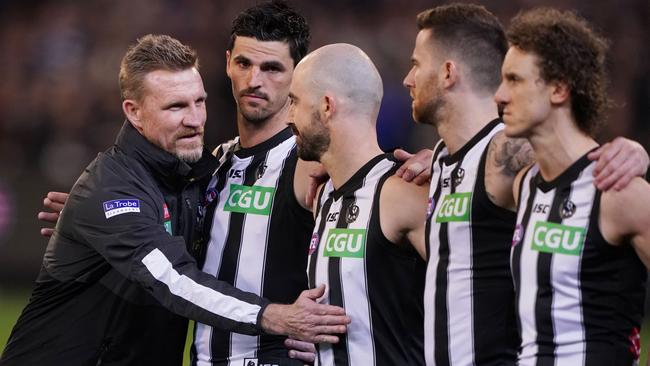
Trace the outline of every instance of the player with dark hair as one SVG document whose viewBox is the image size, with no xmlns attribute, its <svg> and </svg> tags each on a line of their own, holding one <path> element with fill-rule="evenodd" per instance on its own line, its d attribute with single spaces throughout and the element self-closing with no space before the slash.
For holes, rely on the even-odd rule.
<svg viewBox="0 0 650 366">
<path fill-rule="evenodd" d="M 532 146 L 537 163 L 518 174 L 514 190 L 518 203 L 517 225 L 512 244 L 511 262 L 516 291 L 516 306 L 522 341 L 518 364 L 523 365 L 636 365 L 639 355 L 639 328 L 642 317 L 647 268 L 650 263 L 650 185 L 638 176 L 620 191 L 600 191 L 593 185 L 595 163 L 588 161 L 587 154 L 598 147 L 593 135 L 602 121 L 607 104 L 605 63 L 607 42 L 593 31 L 587 22 L 572 13 L 549 9 L 535 9 L 521 14 L 513 19 L 508 34 L 510 46 L 503 65 L 503 80 L 494 98 L 502 106 L 506 133 L 510 137 L 525 137 Z"/>
<path fill-rule="evenodd" d="M 237 123 L 239 136 L 232 141 L 219 147 L 214 153 L 223 161 L 209 185 L 207 195 L 206 237 L 210 240 L 205 248 L 202 270 L 243 290 L 257 294 L 274 302 L 291 303 L 307 286 L 307 252 L 314 221 L 305 197 L 309 184 L 308 174 L 314 165 L 298 159 L 294 137 L 287 125 L 289 106 L 288 93 L 295 65 L 307 52 L 310 36 L 308 27 L 304 18 L 284 2 L 274 1 L 261 3 L 243 11 L 233 22 L 230 42 L 226 53 L 227 73 L 232 83 L 233 95 L 237 104 Z M 212 364 L 239 365 L 254 362 L 261 364 L 301 365 L 301 361 L 290 359 L 283 343 L 285 337 L 271 335 L 251 336 L 234 333 L 197 322 L 192 350 L 193 363 L 199 365 Z"/>
</svg>

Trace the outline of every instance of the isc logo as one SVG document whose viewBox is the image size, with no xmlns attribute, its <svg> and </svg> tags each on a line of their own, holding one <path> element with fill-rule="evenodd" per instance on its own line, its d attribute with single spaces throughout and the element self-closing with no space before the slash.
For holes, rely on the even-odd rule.
<svg viewBox="0 0 650 366">
<path fill-rule="evenodd" d="M 454 222 L 469 221 L 471 198 L 471 192 L 467 192 L 465 193 L 454 193 L 445 196 L 436 217 L 436 222 L 440 223 L 445 222 Z"/>
<path fill-rule="evenodd" d="M 224 210 L 227 211 L 253 214 L 264 215 L 269 215 L 271 210 L 275 189 L 270 187 L 236 185 L 238 184 L 231 184 L 228 198 L 225 204 Z"/>
<path fill-rule="evenodd" d="M 536 222 L 533 233 L 532 249 L 542 252 L 551 253 L 556 253 L 572 255 L 580 255 L 584 242 L 585 236 L 585 232 L 584 228 L 564 225 L 546 222 Z"/>
<path fill-rule="evenodd" d="M 364 257 L 365 247 L 366 229 L 330 229 L 326 238 L 324 253 L 324 257 L 339 257 L 362 258 Z"/>
</svg>

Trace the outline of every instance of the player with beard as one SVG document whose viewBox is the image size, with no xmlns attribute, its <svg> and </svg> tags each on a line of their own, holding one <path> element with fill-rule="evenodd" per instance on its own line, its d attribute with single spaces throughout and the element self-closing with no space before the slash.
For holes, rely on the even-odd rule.
<svg viewBox="0 0 650 366">
<path fill-rule="evenodd" d="M 368 56 L 356 47 L 345 44 L 335 44 L 322 47 L 305 57 L 296 68 L 291 86 L 291 103 L 290 124 L 296 137 L 300 159 L 320 161 L 331 178 L 321 187 L 314 209 L 316 224 L 310 242 L 309 282 L 311 288 L 327 283 L 329 291 L 323 302 L 343 307 L 353 320 L 339 343 L 333 345 L 321 344 L 318 348 L 319 365 L 423 365 L 422 302 L 425 263 L 420 256 L 424 256 L 424 221 L 427 187 L 409 183 L 393 175 L 398 166 L 392 155 L 383 153 L 377 142 L 376 123 L 383 92 L 381 77 Z"/>
<path fill-rule="evenodd" d="M 500 69 L 508 44 L 502 27 L 497 18 L 483 7 L 470 4 L 451 4 L 426 10 L 417 16 L 418 32 L 412 57 L 412 67 L 404 81 L 412 96 L 413 117 L 416 121 L 434 126 L 441 138 L 434 150 L 429 197 L 426 232 L 428 262 L 425 295 L 425 348 L 427 365 L 514 365 L 519 344 L 514 309 L 514 292 L 509 263 L 510 244 L 515 222 L 515 204 L 512 194 L 513 181 L 517 172 L 533 160 L 531 147 L 525 140 L 505 137 L 493 95 L 500 82 Z M 617 154 L 617 162 L 631 152 L 637 165 L 608 164 L 596 181 L 601 187 L 611 184 L 610 178 L 605 178 L 612 167 L 621 169 L 613 175 L 613 181 L 623 176 L 623 185 L 634 176 L 644 174 L 649 158 L 638 144 L 619 140 L 615 145 L 626 146 L 623 154 Z M 618 146 L 609 152 L 621 152 Z M 608 159 L 602 159 L 604 167 Z"/>
<path fill-rule="evenodd" d="M 231 81 L 233 95 L 237 104 L 237 124 L 239 136 L 232 141 L 219 147 L 214 153 L 223 160 L 208 187 L 207 194 L 206 236 L 210 238 L 202 257 L 203 271 L 246 291 L 257 294 L 274 302 L 291 303 L 307 288 L 306 268 L 309 239 L 314 223 L 305 195 L 309 186 L 308 174 L 313 164 L 298 159 L 294 137 L 286 124 L 289 108 L 288 94 L 294 67 L 307 52 L 310 34 L 305 19 L 284 3 L 276 2 L 261 3 L 244 11 L 234 20 L 226 57 L 226 71 Z M 218 329 L 198 322 L 195 329 L 192 356 L 193 364 L 241 365 L 250 362 L 261 364 L 301 365 L 301 361 L 290 359 L 283 343 L 285 337 L 271 335 L 249 336 Z"/>
</svg>

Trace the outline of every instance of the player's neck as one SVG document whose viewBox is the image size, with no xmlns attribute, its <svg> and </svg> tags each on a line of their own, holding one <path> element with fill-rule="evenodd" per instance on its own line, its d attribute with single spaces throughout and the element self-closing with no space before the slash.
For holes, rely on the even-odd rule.
<svg viewBox="0 0 650 366">
<path fill-rule="evenodd" d="M 533 132 L 528 138 L 535 153 L 535 158 L 540 168 L 540 172 L 545 181 L 550 181 L 556 178 L 574 163 L 592 149 L 598 146 L 597 142 L 591 137 L 579 130 L 572 118 L 565 115 L 557 116 L 557 115 L 548 119 L 534 128 Z"/>
<path fill-rule="evenodd" d="M 340 188 L 344 184 L 361 168 L 374 157 L 383 153 L 377 142 L 377 138 L 375 129 L 366 128 L 368 129 L 356 128 L 353 133 L 352 129 L 347 129 L 346 133 L 339 133 L 333 132 L 330 134 L 331 140 L 329 150 L 325 152 L 321 158 L 321 162 L 328 173 L 336 189 Z"/>
<path fill-rule="evenodd" d="M 237 115 L 237 122 L 240 145 L 244 148 L 250 148 L 266 141 L 287 127 L 288 113 L 288 103 L 279 111 L 264 121 L 251 122 L 247 120 L 239 113 Z"/>
<path fill-rule="evenodd" d="M 451 155 L 459 150 L 473 137 L 491 121 L 498 117 L 498 112 L 497 107 L 491 96 L 485 95 L 479 96 L 472 94 L 466 95 L 461 98 L 457 98 L 453 101 L 448 102 L 449 104 L 442 113 L 444 114 L 441 119 L 437 127 L 437 131 L 439 135 L 443 140 Z"/>
</svg>

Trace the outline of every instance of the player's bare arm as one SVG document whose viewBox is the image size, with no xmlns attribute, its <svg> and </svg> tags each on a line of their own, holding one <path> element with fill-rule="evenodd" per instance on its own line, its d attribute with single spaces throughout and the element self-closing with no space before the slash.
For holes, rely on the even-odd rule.
<svg viewBox="0 0 650 366">
<path fill-rule="evenodd" d="M 386 181 L 381 191 L 379 207 L 380 211 L 380 225 L 383 233 L 389 241 L 398 244 L 406 244 L 410 243 L 425 260 L 426 254 L 424 236 L 425 222 L 427 206 L 428 192 L 428 187 L 406 182 L 402 178 L 395 176 L 391 176 Z"/>
<path fill-rule="evenodd" d="M 316 192 L 314 188 L 323 182 L 314 177 L 324 177 L 325 182 L 328 178 L 320 173 L 324 171 L 321 164 L 317 162 L 308 162 L 301 159 L 298 159 L 294 176 L 294 190 L 295 196 L 301 206 L 307 210 L 312 211 L 312 202 L 317 195 L 314 193 Z"/>
<path fill-rule="evenodd" d="M 525 167 L 531 164 L 534 160 L 534 156 L 532 148 L 526 139 L 516 139 L 507 137 L 502 130 L 494 136 L 488 148 L 485 171 L 485 181 L 486 191 L 491 201 L 497 206 L 514 211 L 516 210 L 516 204 L 512 194 L 513 190 L 513 183 L 518 173 Z"/>
<path fill-rule="evenodd" d="M 626 187 L 619 191 L 611 190 L 602 193 L 599 223 L 600 231 L 609 244 L 620 245 L 629 241 L 646 267 L 650 269 L 650 185 L 640 177 L 634 177 Z"/>
<path fill-rule="evenodd" d="M 488 149 L 485 180 L 486 190 L 492 202 L 501 207 L 514 211 L 516 210 L 516 204 L 514 198 L 510 194 L 514 178 L 518 172 L 535 161 L 532 148 L 526 139 L 517 139 L 506 137 L 504 132 L 499 132 L 492 140 Z M 611 188 L 620 189 L 626 186 L 634 176 L 644 176 L 648 166 L 648 154 L 637 142 L 623 138 L 616 138 L 615 140 L 602 146 L 591 154 L 590 158 L 598 161 L 597 166 L 601 167 L 597 173 L 596 186 L 600 189 L 607 189 Z"/>
</svg>

